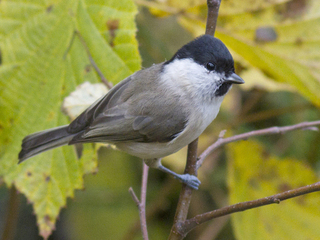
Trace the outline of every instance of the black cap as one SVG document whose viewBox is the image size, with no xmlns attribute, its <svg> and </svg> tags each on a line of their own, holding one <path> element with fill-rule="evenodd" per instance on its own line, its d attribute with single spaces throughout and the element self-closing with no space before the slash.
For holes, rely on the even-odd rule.
<svg viewBox="0 0 320 240">
<path fill-rule="evenodd" d="M 224 72 L 227 75 L 234 73 L 234 62 L 232 56 L 227 48 L 222 41 L 210 35 L 203 35 L 188 43 L 178 50 L 176 54 L 168 61 L 164 64 L 168 64 L 176 59 L 182 59 L 187 58 L 192 59 L 199 64 L 207 67 L 207 63 L 213 63 L 215 66 L 215 71 L 222 73 Z"/>
</svg>

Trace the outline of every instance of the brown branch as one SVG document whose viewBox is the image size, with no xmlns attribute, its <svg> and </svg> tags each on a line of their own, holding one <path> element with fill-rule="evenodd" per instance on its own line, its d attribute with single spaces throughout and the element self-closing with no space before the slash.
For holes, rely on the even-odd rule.
<svg viewBox="0 0 320 240">
<path fill-rule="evenodd" d="M 218 15 L 221 0 L 207 0 L 208 11 L 206 27 L 206 32 L 204 33 L 214 36 Z"/>
<path fill-rule="evenodd" d="M 177 208 L 176 213 L 174 219 L 174 223 L 172 228 L 168 239 L 170 240 L 183 239 L 185 235 L 181 234 L 181 228 L 180 230 L 181 222 L 185 221 L 186 220 L 192 195 L 192 191 L 193 189 L 185 184 L 182 184 L 182 188 L 181 190 Z M 187 158 L 187 162 L 185 170 L 185 174 L 195 175 L 196 177 L 197 173 L 196 165 L 197 159 L 197 154 L 198 138 L 191 143 L 189 144 L 188 149 Z"/>
<path fill-rule="evenodd" d="M 139 210 L 140 224 L 142 235 L 144 240 L 149 240 L 148 235 L 146 217 L 146 194 L 147 190 L 148 172 L 149 168 L 143 161 L 143 167 L 142 182 L 141 187 L 140 202 L 138 198 L 131 187 L 129 188 L 129 192 L 131 195 Z"/>
<path fill-rule="evenodd" d="M 184 221 L 180 217 L 180 221 L 176 221 L 174 225 L 174 234 L 176 237 L 171 239 L 183 239 L 183 237 L 187 235 L 187 233 L 197 226 L 212 219 L 223 216 L 233 213 L 257 207 L 275 203 L 279 203 L 284 200 L 320 190 L 320 182 L 299 188 L 274 195 L 256 200 L 246 202 L 242 202 L 237 204 L 226 207 L 221 208 L 210 212 L 198 215 L 190 219 Z M 311 122 L 304 122 L 297 124 L 289 126 L 279 127 L 273 127 L 249 132 L 237 135 L 227 138 L 223 138 L 225 134 L 225 130 L 220 133 L 218 140 L 204 151 L 200 156 L 199 160 L 196 165 L 197 166 L 196 170 L 201 166 L 205 158 L 211 153 L 219 147 L 229 143 L 237 141 L 244 140 L 250 137 L 275 134 L 279 134 L 300 129 L 311 130 L 319 130 L 314 126 L 320 125 L 320 121 L 315 121 Z M 191 194 L 187 196 L 191 199 Z M 190 206 L 188 204 L 187 208 Z M 180 203 L 183 204 L 183 201 Z"/>
<path fill-rule="evenodd" d="M 147 190 L 148 174 L 149 167 L 143 162 L 143 169 L 142 182 L 140 198 L 140 204 L 139 209 L 141 225 L 141 229 L 143 237 L 144 240 L 148 240 L 147 222 L 146 221 L 146 194 Z"/>
<path fill-rule="evenodd" d="M 184 184 L 182 184 L 182 188 L 180 194 L 173 225 L 168 239 L 170 240 L 183 239 L 187 233 L 183 229 L 182 223 L 186 220 L 191 200 L 192 193 L 192 189 Z M 218 14 L 220 4 L 221 0 L 207 0 L 208 12 L 206 31 L 205 33 L 214 36 Z M 198 138 L 188 145 L 188 150 L 187 161 L 186 165 L 185 172 L 186 173 L 197 176 L 197 152 Z"/>
<path fill-rule="evenodd" d="M 320 191 L 320 182 L 318 182 L 313 184 L 287 191 L 267 197 L 261 198 L 256 200 L 244 202 L 239 203 L 225 207 L 206 213 L 198 215 L 190 219 L 185 221 L 182 225 L 183 225 L 184 234 L 187 234 L 191 230 L 197 226 L 212 219 L 234 213 L 258 207 L 276 203 L 278 204 L 282 201 L 299 196 L 313 192 Z"/>
<path fill-rule="evenodd" d="M 175 180 L 177 179 L 171 178 L 166 178 L 166 182 L 161 187 L 160 191 L 158 191 L 156 197 L 155 195 L 152 201 L 150 201 L 150 202 L 146 208 L 146 219 L 150 219 L 152 218 L 159 213 L 164 211 L 164 209 L 167 209 L 168 205 L 169 204 L 167 200 L 168 200 L 169 196 L 177 192 L 177 187 L 181 185 Z M 139 234 L 140 233 L 141 227 L 140 219 L 137 220 L 139 221 L 134 222 L 123 237 L 122 240 L 130 240 L 134 238 L 139 230 Z M 139 199 L 138 202 L 139 204 Z"/>
<path fill-rule="evenodd" d="M 312 122 L 304 122 L 297 124 L 289 126 L 279 127 L 272 127 L 264 129 L 257 130 L 241 134 L 226 138 L 223 138 L 224 135 L 226 131 L 221 131 L 218 140 L 210 146 L 201 154 L 197 163 L 197 169 L 199 169 L 203 163 L 203 162 L 208 155 L 218 148 L 229 143 L 242 140 L 245 140 L 251 137 L 266 135 L 281 134 L 285 133 L 286 132 L 292 131 L 300 129 L 313 130 L 319 130 L 314 126 L 320 125 L 320 121 L 314 121 Z"/>
</svg>

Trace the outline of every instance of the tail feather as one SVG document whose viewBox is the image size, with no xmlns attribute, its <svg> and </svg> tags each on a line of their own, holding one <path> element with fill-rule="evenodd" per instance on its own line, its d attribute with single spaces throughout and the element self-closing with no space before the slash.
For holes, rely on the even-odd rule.
<svg viewBox="0 0 320 240">
<path fill-rule="evenodd" d="M 78 134 L 79 133 L 73 134 L 71 134 L 67 132 L 68 126 L 61 126 L 63 127 L 59 127 L 32 134 L 24 138 L 22 142 L 22 149 L 19 154 L 19 163 L 29 158 L 47 150 L 55 148 L 64 145 L 68 144 L 74 136 Z"/>
</svg>

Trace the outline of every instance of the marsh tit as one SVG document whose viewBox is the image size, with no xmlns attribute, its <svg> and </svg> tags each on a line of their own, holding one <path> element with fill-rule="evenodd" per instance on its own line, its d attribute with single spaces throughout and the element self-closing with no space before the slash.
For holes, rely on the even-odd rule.
<svg viewBox="0 0 320 240">
<path fill-rule="evenodd" d="M 234 61 L 226 46 L 218 39 L 208 35 L 203 35 L 185 45 L 169 60 L 164 62 L 136 72 L 116 85 L 104 96 L 93 104 L 68 125 L 55 128 L 31 134 L 23 139 L 21 152 L 19 154 L 19 163 L 42 152 L 64 145 L 70 145 L 80 143 L 100 142 L 113 144 L 119 149 L 144 160 L 147 165 L 161 170 L 168 173 L 196 190 L 200 183 L 196 176 L 185 174 L 178 174 L 161 165 L 161 158 L 176 152 L 196 139 L 216 117 L 223 99 L 232 84 L 241 84 L 245 82 L 234 71 Z"/>
</svg>

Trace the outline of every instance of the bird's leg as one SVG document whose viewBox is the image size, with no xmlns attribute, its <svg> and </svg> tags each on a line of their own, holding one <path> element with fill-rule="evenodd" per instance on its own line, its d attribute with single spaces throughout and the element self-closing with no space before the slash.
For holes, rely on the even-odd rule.
<svg viewBox="0 0 320 240">
<path fill-rule="evenodd" d="M 161 164 L 161 159 L 144 159 L 145 164 L 152 168 L 156 168 L 162 171 L 171 175 L 178 180 L 192 188 L 197 190 L 201 182 L 199 181 L 197 177 L 189 174 L 178 174 L 165 167 Z"/>
</svg>

